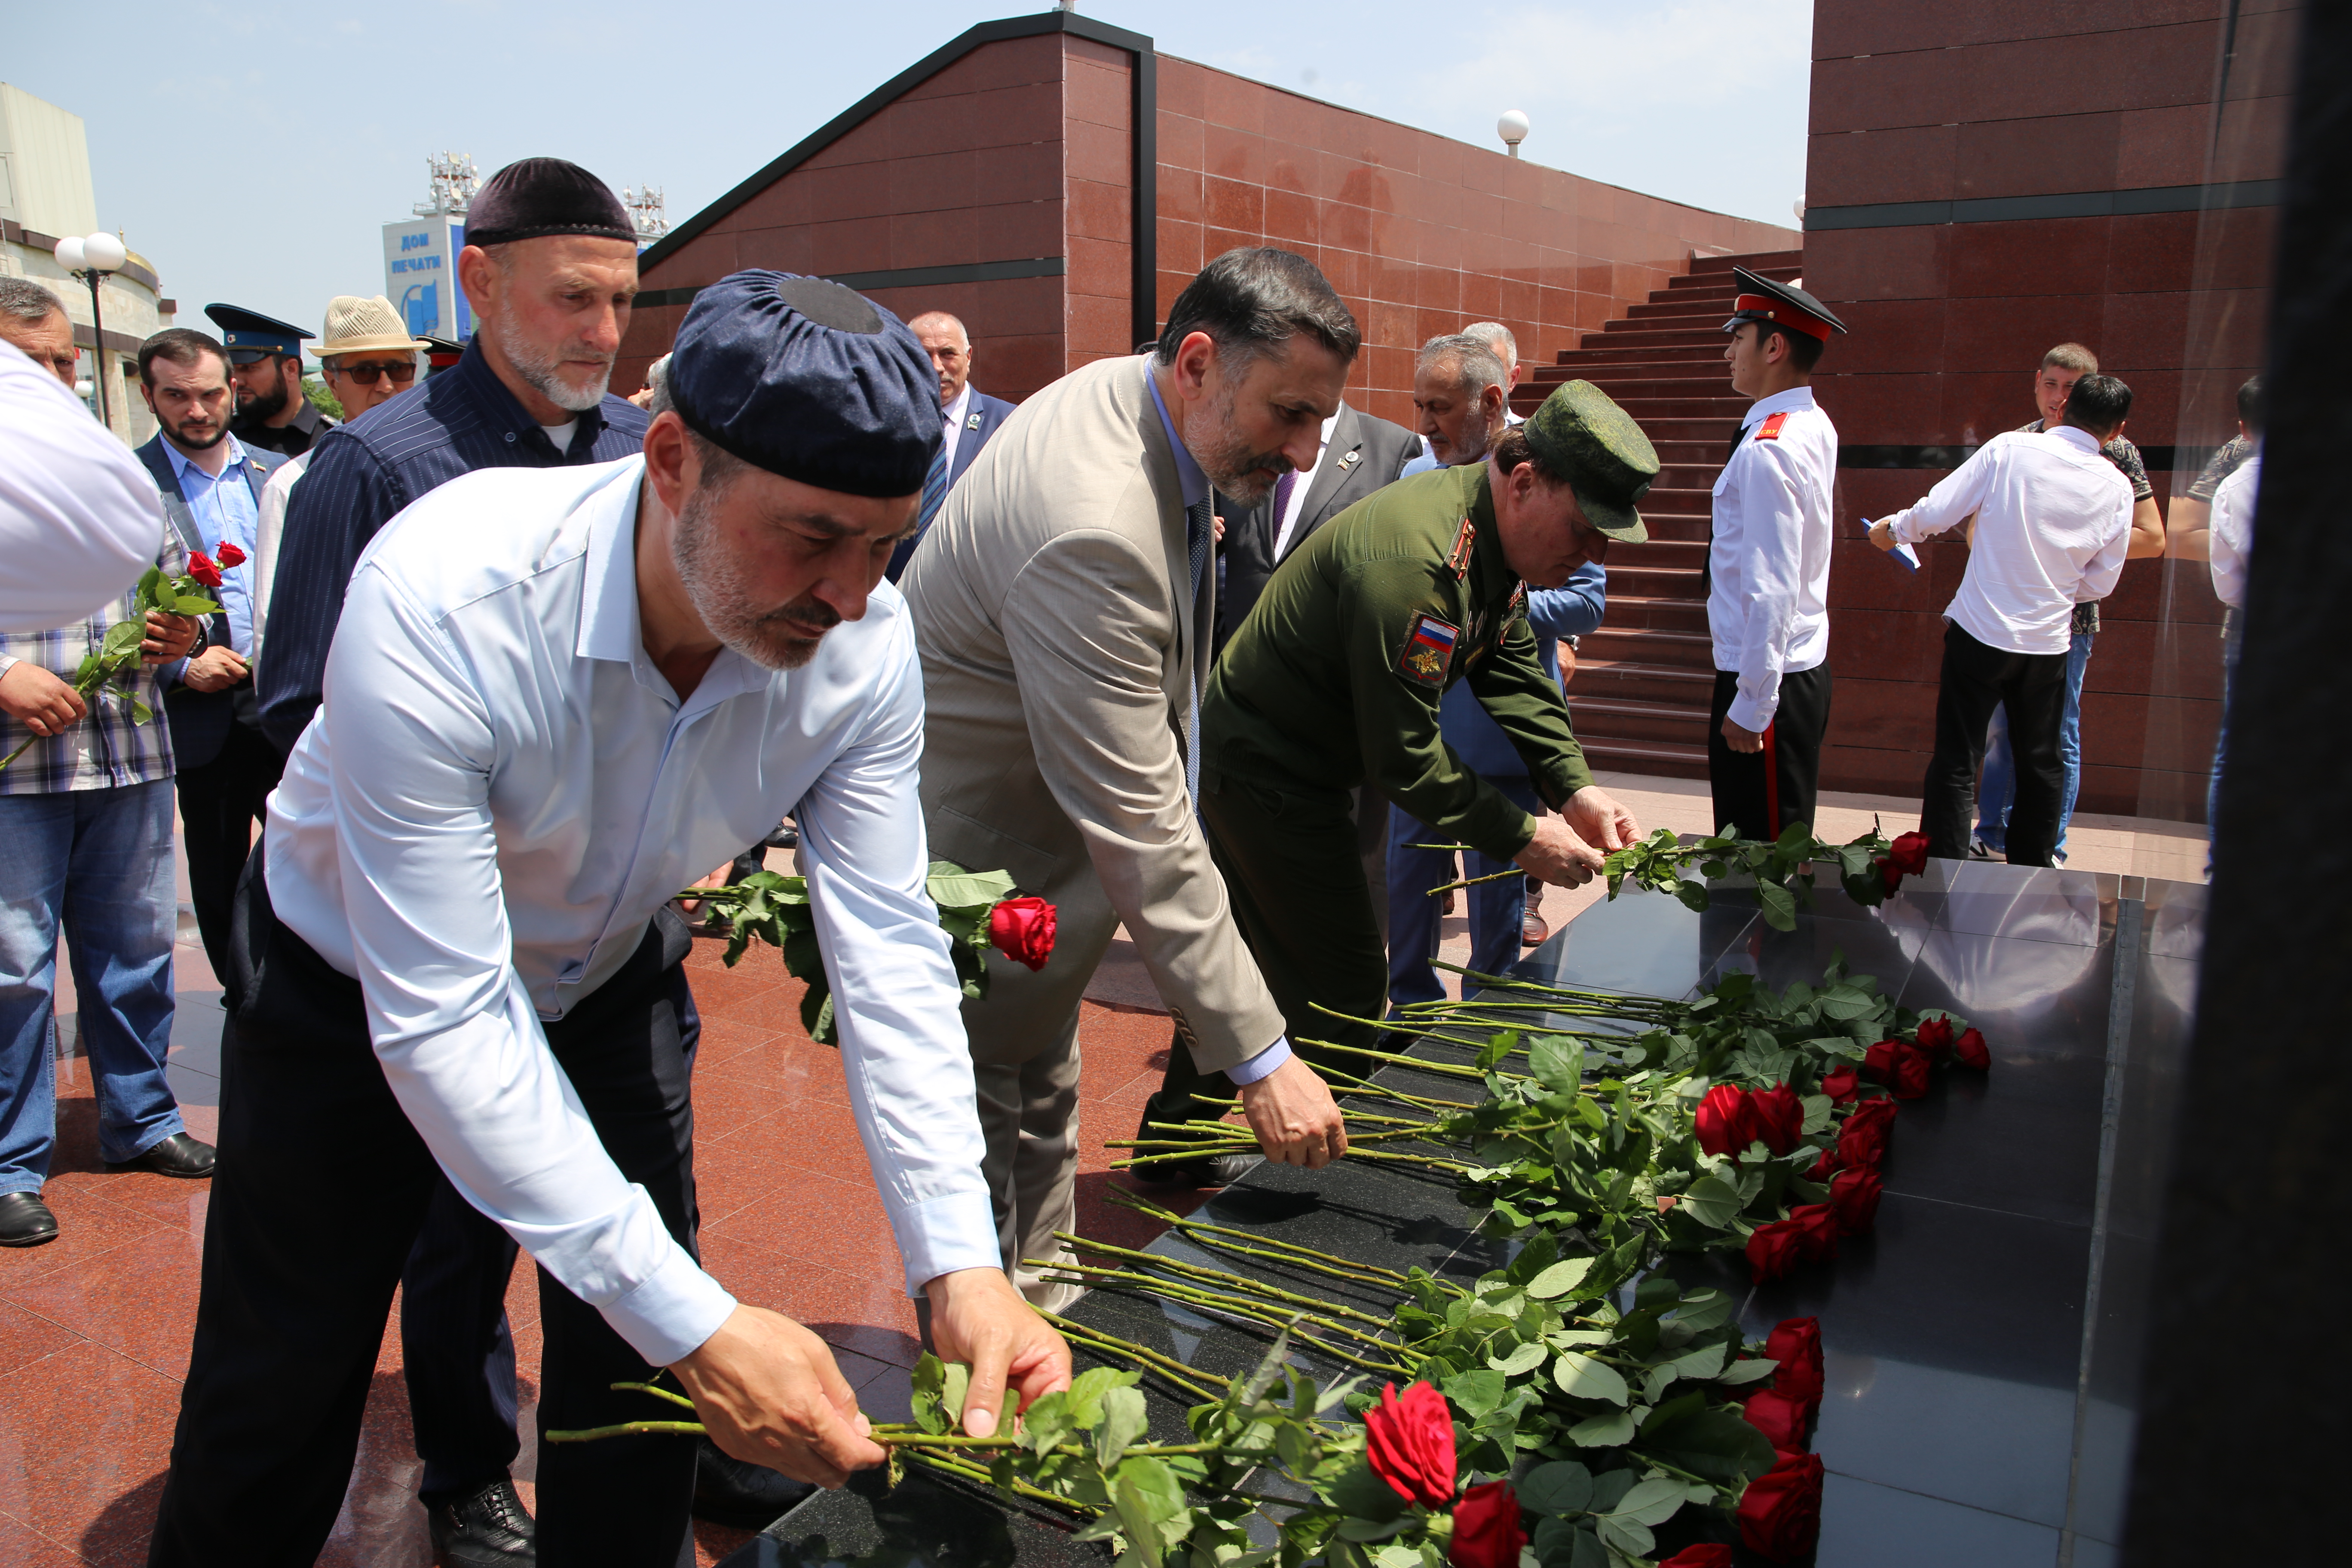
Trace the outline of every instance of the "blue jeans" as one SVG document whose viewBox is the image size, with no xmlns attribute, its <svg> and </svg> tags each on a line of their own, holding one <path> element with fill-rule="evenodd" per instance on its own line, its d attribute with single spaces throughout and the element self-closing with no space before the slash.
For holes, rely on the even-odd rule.
<svg viewBox="0 0 2352 1568">
<path fill-rule="evenodd" d="M 1979 816 L 1974 836 L 1997 855 L 2006 852 L 2006 829 L 2014 797 L 2014 763 L 2009 741 L 2006 710 L 1997 708 L 1988 732 L 1988 742 L 1979 787 Z M 2068 655 L 2066 693 L 2060 739 L 2060 756 L 2065 777 L 2055 857 L 2063 864 L 2067 827 L 2077 799 L 2081 773 L 2080 718 L 2083 688 L 2093 641 L 2091 634 L 2074 634 Z"/>
<path fill-rule="evenodd" d="M 0 796 L 0 1192 L 41 1190 L 55 1133 L 55 1037 L 52 1004 L 60 928 L 69 942 L 82 1051 L 91 1066 L 100 1110 L 100 1153 L 110 1163 L 129 1160 L 184 1127 L 163 1069 L 173 1020 L 172 952 L 176 920 L 172 847 L 173 784 L 169 779 L 104 789 Z"/>
<path fill-rule="evenodd" d="M 1445 992 L 1431 963 L 1439 948 L 1443 898 L 1428 897 L 1427 889 L 1456 879 L 1454 852 L 1412 848 L 1412 845 L 1450 841 L 1399 808 L 1391 814 L 1388 862 L 1389 917 L 1389 1001 L 1391 1010 L 1412 1003 L 1436 1000 Z M 1467 967 L 1483 973 L 1503 974 L 1519 959 L 1526 907 L 1525 879 L 1513 876 L 1467 889 L 1473 947 Z M 1539 805 L 1532 783 L 1524 777 L 1514 780 L 1489 778 L 1485 781 L 1530 813 Z M 1474 878 L 1516 869 L 1515 865 L 1472 851 L 1462 854 L 1464 877 Z"/>
</svg>

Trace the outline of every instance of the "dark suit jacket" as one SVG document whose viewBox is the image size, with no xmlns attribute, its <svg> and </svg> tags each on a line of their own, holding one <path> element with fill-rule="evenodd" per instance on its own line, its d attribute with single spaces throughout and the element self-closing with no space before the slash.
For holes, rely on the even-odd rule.
<svg viewBox="0 0 2352 1568">
<path fill-rule="evenodd" d="M 959 439 L 955 457 L 949 478 L 950 486 L 962 475 L 995 431 L 1014 410 L 1014 404 L 989 395 L 973 386 L 965 416 L 965 427 Z"/>
<path fill-rule="evenodd" d="M 1285 559 L 1318 528 L 1345 509 L 1393 481 L 1405 463 L 1422 453 L 1420 437 L 1404 427 L 1342 405 L 1319 467 L 1312 478 L 1295 528 L 1283 553 Z M 1223 579 L 1218 601 L 1218 638 L 1221 645 L 1246 618 L 1279 563 L 1274 550 L 1278 525 L 1270 494 L 1266 500 L 1239 511 L 1220 495 L 1216 505 L 1227 526 L 1222 547 Z"/>
<path fill-rule="evenodd" d="M 259 717 L 250 678 L 221 691 L 205 693 L 173 683 L 165 689 L 164 703 L 177 768 L 182 772 L 206 764 L 217 757 L 234 723 L 242 721 L 257 730 Z M 188 542 L 200 536 L 159 433 L 135 451 L 159 486 L 168 520 L 184 546 L 194 548 Z M 285 455 L 248 447 L 243 474 L 257 502 L 271 473 L 289 460 Z M 227 645 L 225 615 L 208 618 L 191 656 L 207 646 Z"/>
</svg>

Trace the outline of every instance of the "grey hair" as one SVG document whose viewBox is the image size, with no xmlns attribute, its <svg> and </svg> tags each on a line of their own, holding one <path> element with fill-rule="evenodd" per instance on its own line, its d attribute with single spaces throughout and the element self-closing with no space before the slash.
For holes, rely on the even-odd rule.
<svg viewBox="0 0 2352 1568">
<path fill-rule="evenodd" d="M 650 363 L 646 374 L 646 381 L 652 393 L 647 411 L 649 416 L 656 416 L 673 410 L 675 405 L 669 391 L 667 374 L 671 355 L 667 353 Z"/>
<path fill-rule="evenodd" d="M 705 437 L 688 423 L 685 432 L 702 466 L 702 490 L 713 495 L 724 490 L 751 465 Z M 646 412 L 651 418 L 677 410 L 669 384 L 668 371 L 672 354 L 665 353 L 649 365 L 645 377 L 653 393 Z"/>
<path fill-rule="evenodd" d="M 1518 362 L 1518 352 L 1515 335 L 1500 322 L 1486 321 L 1471 324 L 1462 329 L 1462 335 L 1475 338 L 1486 343 L 1503 363 L 1507 373 L 1509 367 Z"/>
<path fill-rule="evenodd" d="M 65 305 L 57 294 L 33 279 L 12 276 L 0 276 L 0 313 L 28 321 L 45 321 L 51 313 L 65 314 Z"/>
<path fill-rule="evenodd" d="M 1465 332 L 1435 336 L 1423 345 L 1416 357 L 1416 372 L 1432 371 L 1447 363 L 1454 364 L 1455 384 L 1465 395 L 1481 396 L 1487 388 L 1502 388 L 1507 373 L 1492 348 L 1482 339 Z"/>
</svg>

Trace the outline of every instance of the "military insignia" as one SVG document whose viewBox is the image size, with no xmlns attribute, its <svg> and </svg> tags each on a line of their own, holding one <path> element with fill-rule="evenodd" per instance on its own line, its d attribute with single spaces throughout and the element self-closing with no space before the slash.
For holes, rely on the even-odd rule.
<svg viewBox="0 0 2352 1568">
<path fill-rule="evenodd" d="M 969 430 L 977 430 L 981 428 L 983 421 L 983 415 L 976 410 L 969 415 L 964 427 Z"/>
<path fill-rule="evenodd" d="M 1782 411 L 1769 415 L 1757 427 L 1755 440 L 1774 440 L 1778 438 L 1789 416 L 1788 412 Z"/>
<path fill-rule="evenodd" d="M 1459 628 L 1431 615 L 1418 616 L 1399 658 L 1399 668 L 1405 676 L 1423 684 L 1441 689 L 1460 635 Z"/>
<path fill-rule="evenodd" d="M 1448 564 L 1458 579 L 1465 576 L 1475 538 L 1475 525 L 1465 515 L 1461 521 L 1456 539 L 1448 558 Z"/>
<path fill-rule="evenodd" d="M 1342 472 L 1351 469 L 1360 459 L 1360 452 L 1350 451 L 1338 460 L 1336 467 Z"/>
</svg>

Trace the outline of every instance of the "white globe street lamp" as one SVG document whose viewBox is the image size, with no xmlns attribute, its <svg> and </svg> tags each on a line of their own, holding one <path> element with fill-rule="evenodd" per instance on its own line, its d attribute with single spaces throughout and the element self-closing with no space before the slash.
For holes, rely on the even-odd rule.
<svg viewBox="0 0 2352 1568">
<path fill-rule="evenodd" d="M 1528 136 L 1530 127 L 1528 117 L 1522 110 L 1511 110 L 1503 113 L 1497 121 L 1497 134 L 1507 146 L 1509 157 L 1519 157 L 1519 144 Z"/>
<path fill-rule="evenodd" d="M 103 371 L 104 349 L 100 283 L 103 277 L 121 268 L 128 261 L 128 248 L 119 237 L 100 232 L 83 237 L 68 237 L 57 240 L 52 251 L 60 267 L 87 282 L 91 295 L 93 350 L 93 378 L 98 389 L 101 422 L 110 426 L 110 409 Z"/>
</svg>

